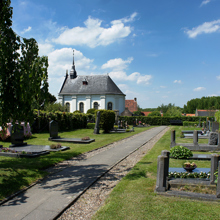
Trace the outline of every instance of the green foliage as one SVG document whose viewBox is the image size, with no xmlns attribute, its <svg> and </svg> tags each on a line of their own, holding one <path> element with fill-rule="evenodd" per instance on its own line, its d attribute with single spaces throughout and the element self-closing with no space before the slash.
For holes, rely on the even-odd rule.
<svg viewBox="0 0 220 220">
<path fill-rule="evenodd" d="M 170 116 L 181 117 L 182 115 L 182 110 L 178 107 L 174 106 L 170 108 L 169 108 L 165 114 L 165 116 Z"/>
<path fill-rule="evenodd" d="M 94 129 L 95 127 L 95 123 L 87 123 L 87 129 Z"/>
<path fill-rule="evenodd" d="M 219 122 L 220 124 L 220 111 L 218 111 L 215 113 L 215 117 L 218 123 Z"/>
<path fill-rule="evenodd" d="M 5 125 L 11 118 L 14 124 L 15 121 L 31 121 L 33 118 L 33 102 L 39 103 L 41 89 L 46 96 L 48 89 L 48 75 L 47 71 L 48 65 L 48 58 L 43 56 L 44 57 L 38 57 L 38 46 L 36 40 L 32 38 L 30 39 L 20 38 L 12 29 L 12 7 L 10 7 L 11 1 L 9 0 L 2 0 L 0 4 L 1 7 L 0 14 L 0 74 L 0 124 Z M 44 101 L 45 98 L 41 96 Z M 18 52 L 20 49 L 20 55 Z"/>
<path fill-rule="evenodd" d="M 109 133 L 112 128 L 114 127 L 115 119 L 115 112 L 111 110 L 100 110 L 96 110 L 96 118 L 97 116 L 97 112 L 100 111 L 101 115 L 100 120 L 100 128 L 104 130 L 104 133 Z"/>
<path fill-rule="evenodd" d="M 72 113 L 81 113 L 81 111 L 77 110 L 76 110 Z"/>
<path fill-rule="evenodd" d="M 57 111 L 63 112 L 67 112 L 67 110 L 66 106 L 62 106 L 61 103 L 48 103 L 45 107 L 45 111 L 47 111 L 53 113 Z"/>
<path fill-rule="evenodd" d="M 87 111 L 87 115 L 88 113 L 91 114 L 95 114 L 96 110 L 97 109 L 91 108 L 93 109 L 88 109 Z"/>
<path fill-rule="evenodd" d="M 183 124 L 183 126 L 186 126 L 184 127 L 189 126 L 194 126 L 199 124 L 199 121 L 190 122 L 188 121 L 184 121 Z"/>
<path fill-rule="evenodd" d="M 137 110 L 139 111 L 134 111 L 133 114 L 137 116 L 141 116 L 142 114 L 141 110 Z"/>
<path fill-rule="evenodd" d="M 90 114 L 79 113 L 59 112 L 61 111 L 51 112 L 41 111 L 35 110 L 34 113 L 34 124 L 30 127 L 32 128 L 32 132 L 48 132 L 49 130 L 49 122 L 52 120 L 58 121 L 59 131 L 69 131 L 75 129 L 86 128 L 87 124 L 87 120 L 91 118 L 93 116 Z"/>
<path fill-rule="evenodd" d="M 149 113 L 147 117 L 153 117 L 158 116 L 156 117 L 161 117 L 161 115 L 159 111 L 154 111 L 150 113 Z"/>
<path fill-rule="evenodd" d="M 184 112 L 187 113 L 195 113 L 196 111 L 196 109 L 213 110 L 220 109 L 220 96 L 214 96 L 210 97 L 205 97 L 193 99 L 189 100 L 185 106 L 184 104 Z M 210 116 L 213 116 L 212 112 L 210 112 Z"/>
<path fill-rule="evenodd" d="M 193 172 L 194 173 L 186 172 L 180 172 L 182 173 L 176 172 L 169 172 L 168 177 L 171 178 L 210 178 L 210 173 L 200 172 L 201 173 Z"/>
<path fill-rule="evenodd" d="M 197 123 L 199 120 L 199 118 L 201 118 L 201 121 L 205 121 L 206 119 L 206 117 L 189 117 L 184 116 L 178 117 L 173 117 L 165 116 L 161 117 L 157 116 L 153 117 L 139 116 L 121 116 L 120 115 L 119 120 L 123 120 L 128 122 L 128 124 L 133 125 L 137 119 L 138 123 L 140 121 L 143 123 L 153 125 L 170 125 L 170 120 L 180 120 L 184 122 L 185 121 L 193 122 Z M 214 120 L 214 117 L 209 117 L 210 120 Z"/>
<path fill-rule="evenodd" d="M 172 148 L 171 148 L 170 152 L 170 156 L 173 157 L 177 159 L 181 159 L 188 158 L 193 156 L 193 154 L 188 148 L 181 146 L 176 146 Z"/>
</svg>

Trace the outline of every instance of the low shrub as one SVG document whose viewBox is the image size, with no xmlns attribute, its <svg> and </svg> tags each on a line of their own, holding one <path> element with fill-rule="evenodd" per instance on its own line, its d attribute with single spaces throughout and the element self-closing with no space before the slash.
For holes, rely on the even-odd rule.
<svg viewBox="0 0 220 220">
<path fill-rule="evenodd" d="M 94 129 L 95 127 L 95 123 L 87 123 L 87 129 Z"/>
<path fill-rule="evenodd" d="M 187 148 L 183 146 L 176 146 L 172 148 L 171 148 L 170 152 L 170 156 L 176 159 L 182 159 L 192 157 L 193 155 L 192 151 Z"/>
</svg>

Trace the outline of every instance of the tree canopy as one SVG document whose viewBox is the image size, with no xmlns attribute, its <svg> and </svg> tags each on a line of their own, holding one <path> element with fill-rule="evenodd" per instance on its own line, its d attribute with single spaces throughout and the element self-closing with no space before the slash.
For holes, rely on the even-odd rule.
<svg viewBox="0 0 220 220">
<path fill-rule="evenodd" d="M 38 45 L 35 39 L 28 39 L 22 38 L 15 33 L 12 28 L 12 9 L 10 0 L 1 0 L 0 5 L 1 10 L 0 14 L 0 74 L 0 124 L 5 125 L 9 120 L 16 121 L 29 121 L 32 119 L 33 111 L 33 102 L 40 103 L 39 99 L 42 98 L 42 94 L 47 94 L 48 90 L 48 75 L 47 71 L 48 65 L 48 58 L 44 56 L 38 56 Z"/>
<path fill-rule="evenodd" d="M 205 97 L 193 99 L 189 100 L 185 106 L 184 104 L 184 113 L 193 113 L 195 114 L 196 109 L 212 110 L 216 109 L 220 109 L 220 96 L 214 96 L 210 97 Z"/>
</svg>

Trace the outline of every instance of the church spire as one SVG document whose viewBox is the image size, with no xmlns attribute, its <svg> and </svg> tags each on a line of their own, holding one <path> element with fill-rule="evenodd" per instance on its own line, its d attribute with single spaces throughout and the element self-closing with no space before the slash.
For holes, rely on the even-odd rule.
<svg viewBox="0 0 220 220">
<path fill-rule="evenodd" d="M 70 79 L 75 79 L 77 77 L 77 73 L 75 69 L 74 58 L 74 49 L 73 52 L 73 63 L 72 68 L 70 72 Z"/>
</svg>

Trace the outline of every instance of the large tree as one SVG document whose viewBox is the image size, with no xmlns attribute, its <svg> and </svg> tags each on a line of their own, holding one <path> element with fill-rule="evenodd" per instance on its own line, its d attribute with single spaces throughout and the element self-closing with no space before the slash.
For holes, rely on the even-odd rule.
<svg viewBox="0 0 220 220">
<path fill-rule="evenodd" d="M 33 111 L 32 110 L 33 102 L 41 103 L 37 100 L 42 98 L 42 94 L 48 94 L 48 75 L 47 71 L 48 65 L 48 59 L 44 56 L 42 57 L 38 56 L 38 45 L 35 39 L 28 39 L 22 38 L 15 33 L 12 28 L 12 9 L 10 0 L 1 0 L 0 3 L 0 71 L 0 125 L 5 125 L 9 120 L 16 121 L 24 121 L 26 122 L 31 120 Z"/>
</svg>

